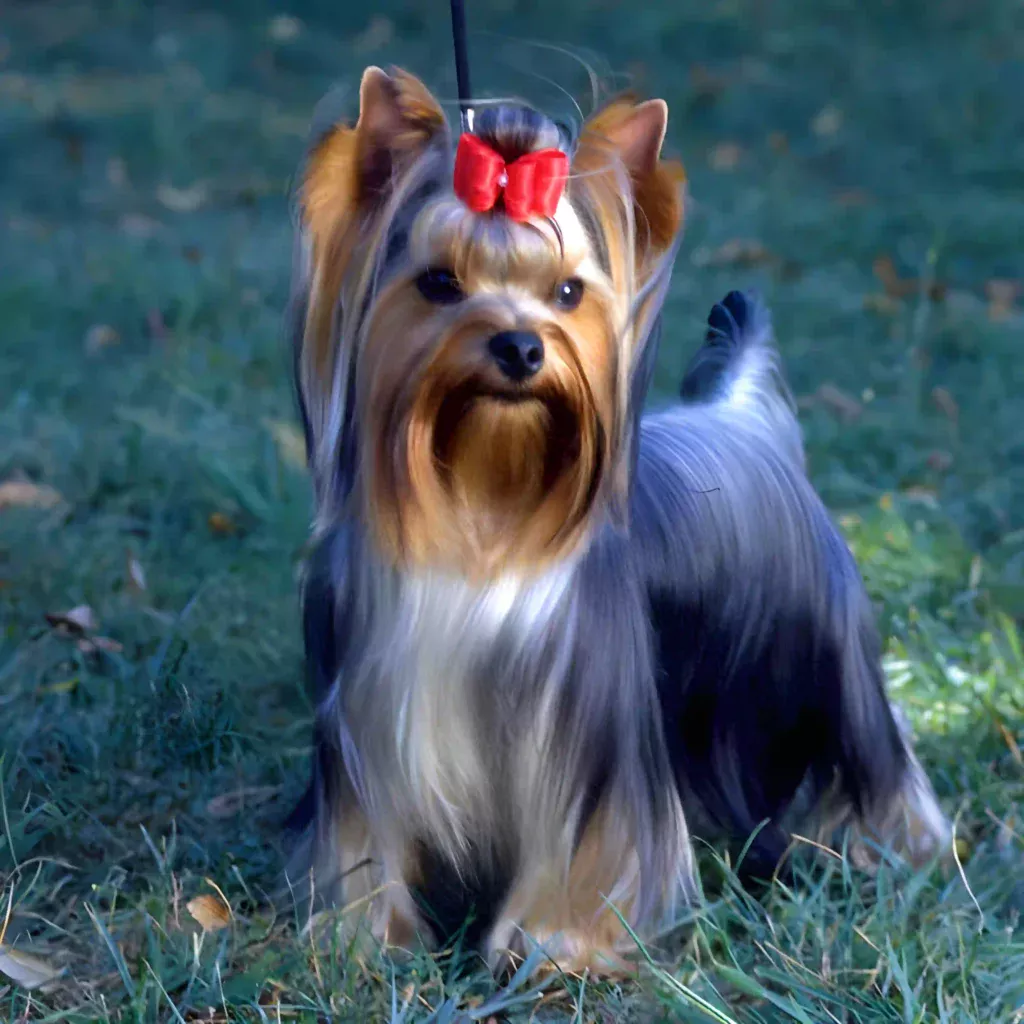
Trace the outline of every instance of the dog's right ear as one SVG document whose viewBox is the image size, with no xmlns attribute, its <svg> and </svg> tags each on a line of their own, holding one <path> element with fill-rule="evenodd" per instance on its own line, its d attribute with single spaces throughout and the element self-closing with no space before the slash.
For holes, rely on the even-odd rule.
<svg viewBox="0 0 1024 1024">
<path fill-rule="evenodd" d="M 396 69 L 389 74 L 372 65 L 363 72 L 360 88 L 360 111 L 356 125 L 333 124 L 314 146 L 307 162 L 301 192 L 302 213 L 316 250 L 320 248 L 342 223 L 372 212 L 385 198 L 393 177 L 419 154 L 440 133 L 446 131 L 446 121 L 440 106 L 423 83 L 410 74 Z"/>
</svg>

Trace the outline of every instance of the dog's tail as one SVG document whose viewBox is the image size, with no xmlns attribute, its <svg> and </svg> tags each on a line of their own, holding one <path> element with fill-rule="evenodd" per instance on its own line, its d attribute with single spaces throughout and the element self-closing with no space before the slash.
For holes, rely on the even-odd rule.
<svg viewBox="0 0 1024 1024">
<path fill-rule="evenodd" d="M 756 292 L 732 291 L 711 309 L 704 343 L 691 360 L 680 385 L 680 397 L 687 403 L 713 406 L 762 430 L 802 463 L 803 445 L 792 396 L 782 374 L 768 307 Z"/>
</svg>

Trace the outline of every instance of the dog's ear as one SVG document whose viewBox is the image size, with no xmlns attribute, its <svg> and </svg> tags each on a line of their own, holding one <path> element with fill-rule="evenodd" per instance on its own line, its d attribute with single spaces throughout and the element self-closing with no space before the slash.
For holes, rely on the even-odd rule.
<svg viewBox="0 0 1024 1024">
<path fill-rule="evenodd" d="M 440 106 L 423 83 L 409 73 L 395 69 L 390 74 L 372 65 L 363 72 L 359 94 L 360 107 L 357 124 L 332 123 L 313 146 L 306 165 L 301 196 L 303 217 L 313 237 L 315 247 L 334 233 L 340 223 L 371 213 L 386 197 L 393 177 L 419 155 L 438 134 L 446 131 L 446 121 Z"/>
<path fill-rule="evenodd" d="M 637 104 L 628 98 L 619 98 L 599 111 L 584 125 L 574 171 L 594 173 L 613 156 L 617 156 L 630 179 L 637 216 L 638 241 L 658 255 L 668 249 L 682 225 L 684 170 L 678 161 L 661 159 L 661 152 L 667 130 L 668 106 L 659 98 Z"/>
</svg>

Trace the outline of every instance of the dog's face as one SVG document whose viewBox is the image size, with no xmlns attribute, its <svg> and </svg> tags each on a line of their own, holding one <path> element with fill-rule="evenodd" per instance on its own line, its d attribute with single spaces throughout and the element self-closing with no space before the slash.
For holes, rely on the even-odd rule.
<svg viewBox="0 0 1024 1024">
<path fill-rule="evenodd" d="M 360 120 L 354 128 L 335 127 L 313 151 L 304 181 L 304 218 L 310 245 L 308 312 L 300 357 L 300 383 L 312 428 L 314 473 L 338 457 L 343 418 L 355 432 L 353 494 L 385 553 L 401 564 L 437 566 L 483 579 L 507 569 L 537 567 L 564 555 L 584 537 L 597 509 L 615 501 L 625 486 L 631 374 L 642 337 L 661 295 L 651 286 L 681 222 L 680 174 L 659 160 L 666 119 L 664 103 L 612 105 L 586 125 L 575 148 L 567 187 L 550 216 L 513 220 L 501 207 L 474 213 L 452 190 L 451 146 L 442 112 L 423 85 L 408 76 L 369 69 L 362 80 Z M 510 164 L 528 152 L 566 146 L 554 124 L 530 109 L 509 106 L 481 110 L 474 131 Z"/>
</svg>

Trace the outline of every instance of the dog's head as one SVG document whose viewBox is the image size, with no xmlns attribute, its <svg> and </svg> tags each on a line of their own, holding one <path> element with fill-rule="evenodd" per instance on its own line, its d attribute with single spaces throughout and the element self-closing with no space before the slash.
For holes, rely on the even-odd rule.
<svg viewBox="0 0 1024 1024">
<path fill-rule="evenodd" d="M 353 510 L 366 521 L 385 556 L 402 566 L 436 566 L 484 579 L 508 569 L 535 568 L 572 551 L 600 515 L 623 515 L 628 488 L 638 373 L 644 373 L 646 343 L 660 307 L 682 216 L 682 167 L 660 160 L 668 110 L 663 102 L 616 101 L 594 116 L 574 138 L 536 110 L 510 103 L 477 107 L 471 140 L 460 139 L 458 161 L 443 111 L 422 83 L 406 73 L 369 68 L 363 75 L 357 124 L 332 123 L 311 148 L 300 188 L 301 241 L 296 278 L 298 377 L 322 526 Z"/>
</svg>

